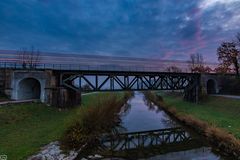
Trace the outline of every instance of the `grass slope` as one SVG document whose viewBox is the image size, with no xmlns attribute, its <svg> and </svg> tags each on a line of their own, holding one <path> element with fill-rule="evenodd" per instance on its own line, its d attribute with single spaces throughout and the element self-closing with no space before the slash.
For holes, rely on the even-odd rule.
<svg viewBox="0 0 240 160">
<path fill-rule="evenodd" d="M 201 120 L 208 122 L 210 125 L 222 128 L 233 134 L 236 138 L 240 139 L 240 100 L 221 97 L 217 97 L 211 96 L 205 101 L 198 104 L 196 104 L 184 101 L 182 99 L 180 96 L 167 94 L 160 93 L 160 94 L 163 98 L 165 103 L 170 106 L 172 106 L 177 109 L 179 113 L 189 114 Z"/>
<path fill-rule="evenodd" d="M 33 103 L 31 104 L 25 104 L 8 106 L 0 108 L 0 154 L 6 154 L 10 160 L 12 159 L 16 160 L 25 159 L 29 156 L 39 151 L 40 147 L 45 145 L 60 138 L 66 129 L 77 115 L 81 108 L 78 107 L 66 110 L 59 111 L 57 108 L 49 107 L 43 104 L 37 104 Z M 82 107 L 92 106 L 97 103 L 98 103 L 98 99 L 108 96 L 109 93 L 103 93 L 99 94 L 95 94 L 83 96 Z M 117 93 L 121 98 L 122 93 Z"/>
</svg>

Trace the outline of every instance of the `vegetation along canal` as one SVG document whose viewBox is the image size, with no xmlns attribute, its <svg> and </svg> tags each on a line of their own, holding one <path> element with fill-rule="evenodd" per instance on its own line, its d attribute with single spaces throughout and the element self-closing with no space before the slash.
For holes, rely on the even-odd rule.
<svg viewBox="0 0 240 160">
<path fill-rule="evenodd" d="M 168 115 L 160 108 L 147 101 L 142 93 L 136 91 L 134 97 L 129 100 L 127 105 L 121 113 L 121 123 L 123 128 L 118 136 L 114 136 L 106 138 L 102 142 L 109 151 L 103 153 L 108 157 L 119 157 L 127 159 L 148 158 L 146 159 L 177 160 L 181 159 L 188 160 L 201 160 L 205 159 L 210 160 L 228 160 L 228 158 L 223 157 L 214 151 L 214 149 L 207 144 L 204 139 L 195 133 L 184 127 L 180 124 L 173 118 Z"/>
</svg>

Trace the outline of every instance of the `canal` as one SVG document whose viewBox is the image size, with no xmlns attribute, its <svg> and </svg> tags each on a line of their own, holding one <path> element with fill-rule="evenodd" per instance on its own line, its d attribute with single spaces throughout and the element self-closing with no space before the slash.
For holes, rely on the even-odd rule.
<svg viewBox="0 0 240 160">
<path fill-rule="evenodd" d="M 169 116 L 160 108 L 147 101 L 142 93 L 136 91 L 134 97 L 128 101 L 128 106 L 123 110 L 121 114 L 122 124 L 123 129 L 120 133 L 138 132 L 163 129 L 180 127 L 184 129 L 191 137 L 198 138 L 197 145 L 192 145 L 190 142 L 187 147 L 185 142 L 181 148 L 181 142 L 179 146 L 170 145 L 166 150 L 162 149 L 160 153 L 155 152 L 155 151 L 151 154 L 152 150 L 142 148 L 138 150 L 138 154 L 136 150 L 130 154 L 125 154 L 125 158 L 134 159 L 142 158 L 146 159 L 157 160 L 159 159 L 164 160 L 227 160 L 216 153 L 214 151 L 208 144 L 204 143 L 204 139 L 200 138 L 200 136 L 187 129 L 182 126 L 173 118 Z M 112 157 L 116 156 L 113 153 Z"/>
</svg>

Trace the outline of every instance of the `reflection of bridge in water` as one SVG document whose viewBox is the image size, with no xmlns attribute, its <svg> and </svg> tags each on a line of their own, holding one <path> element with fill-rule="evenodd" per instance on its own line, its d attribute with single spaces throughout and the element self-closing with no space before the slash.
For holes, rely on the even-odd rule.
<svg viewBox="0 0 240 160">
<path fill-rule="evenodd" d="M 168 152 L 173 150 L 185 150 L 194 148 L 198 148 L 202 146 L 199 142 L 198 144 L 196 139 L 190 136 L 190 134 L 186 132 L 183 128 L 177 127 L 178 128 L 173 128 L 154 130 L 137 132 L 123 133 L 116 135 L 109 135 L 104 137 L 101 142 L 103 150 L 114 152 L 129 151 L 137 150 L 138 149 L 142 149 L 146 150 L 149 149 L 158 148 L 158 151 L 162 149 Z"/>
</svg>

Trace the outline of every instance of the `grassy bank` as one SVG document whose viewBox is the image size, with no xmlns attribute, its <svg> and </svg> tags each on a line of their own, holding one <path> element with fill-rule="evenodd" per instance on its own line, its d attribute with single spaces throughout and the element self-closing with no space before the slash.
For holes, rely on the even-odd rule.
<svg viewBox="0 0 240 160">
<path fill-rule="evenodd" d="M 160 94 L 164 101 L 168 106 L 174 106 L 180 114 L 188 114 L 193 116 L 208 123 L 209 124 L 216 127 L 222 128 L 231 133 L 237 138 L 240 139 L 240 100 L 221 97 L 219 97 L 209 96 L 205 101 L 198 103 L 200 104 L 190 103 L 182 100 L 182 97 L 178 95 L 164 94 Z"/>
<path fill-rule="evenodd" d="M 63 136 L 61 140 L 62 148 L 65 150 L 79 150 L 81 147 L 81 154 L 87 154 L 98 150 L 98 146 L 102 145 L 100 142 L 103 134 L 110 133 L 117 133 L 120 127 L 121 129 L 120 122 L 121 124 L 120 112 L 128 100 L 132 96 L 132 92 L 125 92 L 123 97 L 118 97 L 114 94 L 103 98 L 99 101 L 97 105 L 91 107 L 85 108 L 81 108 L 81 112 L 79 112 L 78 118 L 73 121 L 71 126 L 67 129 Z M 83 150 L 82 146 L 85 146 Z"/>
<path fill-rule="evenodd" d="M 53 141 L 58 140 L 62 136 L 64 132 L 70 125 L 73 119 L 75 119 L 78 114 L 82 109 L 78 107 L 67 110 L 63 110 L 61 111 L 56 108 L 46 106 L 42 104 L 30 103 L 32 104 L 26 104 L 7 106 L 0 108 L 0 155 L 4 154 L 8 155 L 8 159 L 15 159 L 13 160 L 25 159 L 32 154 L 38 152 L 41 147 Z M 111 93 L 102 93 L 100 94 L 95 94 L 83 96 L 82 108 L 93 106 L 97 104 L 101 98 L 108 97 Z M 124 97 L 122 92 L 116 93 L 119 97 Z"/>
<path fill-rule="evenodd" d="M 238 159 L 240 155 L 240 143 L 239 136 L 240 122 L 239 118 L 240 114 L 240 100 L 229 99 L 220 97 L 210 97 L 206 100 L 197 104 L 192 103 L 188 102 L 182 100 L 182 97 L 176 94 L 175 95 L 169 94 L 157 94 L 158 96 L 152 93 L 145 93 L 146 97 L 157 105 L 160 106 L 167 111 L 167 112 L 175 117 L 184 124 L 189 126 L 204 136 L 205 136 L 208 141 L 217 148 L 225 155 L 233 156 Z"/>
</svg>

